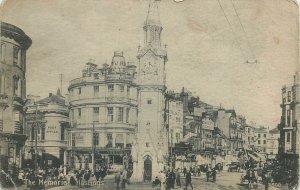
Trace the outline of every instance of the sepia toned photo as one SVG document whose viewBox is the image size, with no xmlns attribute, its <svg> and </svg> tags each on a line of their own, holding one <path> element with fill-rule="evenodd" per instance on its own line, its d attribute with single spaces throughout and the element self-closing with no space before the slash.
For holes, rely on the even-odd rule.
<svg viewBox="0 0 300 190">
<path fill-rule="evenodd" d="M 0 50 L 0 189 L 17 190 L 72 190 L 76 189 L 131 190 L 188 190 L 192 189 L 225 190 L 295 190 L 299 189 L 300 119 L 299 4 L 298 0 L 0 0 L 0 29 L 1 33 Z"/>
</svg>

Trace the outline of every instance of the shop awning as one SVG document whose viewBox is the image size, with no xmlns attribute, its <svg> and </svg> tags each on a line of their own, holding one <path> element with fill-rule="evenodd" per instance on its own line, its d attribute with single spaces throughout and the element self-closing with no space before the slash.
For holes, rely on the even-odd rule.
<svg viewBox="0 0 300 190">
<path fill-rule="evenodd" d="M 190 138 L 197 136 L 197 134 L 193 133 L 188 133 L 188 134 L 184 136 L 184 138 L 179 141 L 183 142 L 187 142 Z"/>
<path fill-rule="evenodd" d="M 200 165 L 205 164 L 209 164 L 209 162 L 205 157 L 204 159 L 201 155 L 197 155 L 196 158 L 197 164 Z"/>
<path fill-rule="evenodd" d="M 249 153 L 248 152 L 248 156 L 252 158 L 252 159 L 256 161 L 260 161 L 261 160 L 257 157 Z"/>
<path fill-rule="evenodd" d="M 124 143 L 124 139 L 123 134 L 117 134 L 116 137 L 116 141 L 114 142 L 119 143 L 121 144 Z"/>
<path fill-rule="evenodd" d="M 226 160 L 219 156 L 217 156 L 216 159 L 216 163 L 225 163 L 226 161 Z"/>
</svg>

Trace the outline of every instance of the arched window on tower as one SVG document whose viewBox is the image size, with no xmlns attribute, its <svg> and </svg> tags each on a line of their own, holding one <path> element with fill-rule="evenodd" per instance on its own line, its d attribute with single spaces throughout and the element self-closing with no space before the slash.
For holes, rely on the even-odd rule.
<svg viewBox="0 0 300 190">
<path fill-rule="evenodd" d="M 3 87 L 2 87 L 4 84 L 4 80 L 3 82 L 2 77 L 3 73 L 0 73 L 0 94 L 3 94 Z"/>
<path fill-rule="evenodd" d="M 17 58 L 17 62 L 19 67 L 22 68 L 22 50 L 20 49 L 19 48 Z"/>
<path fill-rule="evenodd" d="M 3 42 L 1 45 L 1 51 L 0 49 L 1 54 L 0 59 L 1 57 L 1 61 L 5 61 L 5 50 L 6 46 Z"/>
</svg>

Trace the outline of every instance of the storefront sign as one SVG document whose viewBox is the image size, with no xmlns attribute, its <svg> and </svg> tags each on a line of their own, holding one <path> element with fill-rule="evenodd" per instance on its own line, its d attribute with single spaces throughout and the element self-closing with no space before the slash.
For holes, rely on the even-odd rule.
<svg viewBox="0 0 300 190">
<path fill-rule="evenodd" d="M 48 126 L 47 129 L 46 133 L 53 134 L 57 134 L 58 132 L 57 127 L 55 126 Z"/>
</svg>

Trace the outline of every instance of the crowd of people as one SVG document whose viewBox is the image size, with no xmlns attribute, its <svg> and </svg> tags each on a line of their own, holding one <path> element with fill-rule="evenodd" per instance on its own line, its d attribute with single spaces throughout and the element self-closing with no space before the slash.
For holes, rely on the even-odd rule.
<svg viewBox="0 0 300 190">
<path fill-rule="evenodd" d="M 115 176 L 115 181 L 117 190 L 122 189 L 122 190 L 126 188 L 126 184 L 129 185 L 130 183 L 130 179 L 132 175 L 133 171 L 129 169 L 125 169 L 121 171 L 116 173 Z"/>
</svg>

